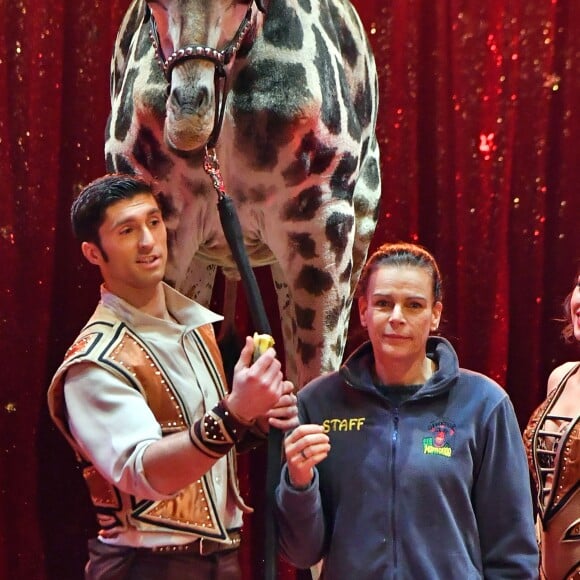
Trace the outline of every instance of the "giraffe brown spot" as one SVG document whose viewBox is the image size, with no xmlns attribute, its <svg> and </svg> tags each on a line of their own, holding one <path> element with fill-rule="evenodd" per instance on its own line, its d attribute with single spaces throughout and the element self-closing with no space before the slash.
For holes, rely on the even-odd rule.
<svg viewBox="0 0 580 580">
<path fill-rule="evenodd" d="M 289 241 L 289 246 L 295 251 L 304 259 L 311 259 L 316 257 L 316 243 L 313 239 L 311 233 L 292 233 L 288 235 Z"/>
<path fill-rule="evenodd" d="M 323 82 L 321 87 L 322 101 L 321 119 L 331 134 L 338 135 L 341 131 L 341 114 L 337 88 L 331 59 L 326 44 L 319 31 L 315 30 L 316 47 L 315 56 L 313 60 L 314 64 L 318 71 L 319 77 Z"/>
<path fill-rule="evenodd" d="M 336 156 L 336 147 L 329 146 L 315 135 L 313 131 L 311 131 L 303 137 L 299 147 L 295 154 L 296 160 L 283 170 L 282 174 L 286 182 L 289 186 L 298 185 L 308 178 L 307 177 L 313 174 L 320 174 L 326 171 Z"/>
<path fill-rule="evenodd" d="M 297 350 L 304 365 L 308 365 L 316 356 L 318 348 L 317 345 L 309 343 L 303 341 L 299 341 Z"/>
<path fill-rule="evenodd" d="M 319 296 L 328 291 L 333 285 L 332 278 L 329 273 L 316 267 L 309 265 L 304 265 L 301 269 L 296 279 L 295 285 L 296 289 L 301 289 L 314 296 Z"/>
<path fill-rule="evenodd" d="M 148 169 L 156 179 L 160 179 L 166 176 L 174 165 L 174 163 L 170 156 L 164 151 L 162 145 L 152 130 L 147 127 L 141 127 L 139 131 L 139 137 L 136 143 L 133 151 L 133 155 L 136 161 Z"/>
<path fill-rule="evenodd" d="M 285 203 L 282 216 L 284 221 L 307 221 L 313 219 L 321 205 L 321 192 L 319 186 L 313 186 L 300 192 L 296 198 L 292 199 Z"/>
<path fill-rule="evenodd" d="M 339 199 L 343 199 L 349 202 L 352 202 L 354 190 L 354 182 L 353 178 L 358 164 L 358 159 L 346 151 L 341 158 L 331 178 L 332 197 Z"/>
<path fill-rule="evenodd" d="M 121 104 L 116 116 L 114 130 L 115 139 L 122 141 L 126 140 L 131 126 L 133 114 L 133 100 L 132 96 L 134 84 L 137 76 L 137 71 L 134 70 L 127 73 L 123 84 L 124 88 L 123 89 L 122 95 L 119 100 Z"/>
<path fill-rule="evenodd" d="M 332 329 L 336 328 L 341 318 L 342 313 L 344 308 L 344 301 L 341 301 L 341 303 L 333 308 L 330 309 L 326 314 L 324 322 L 325 328 Z"/>
<path fill-rule="evenodd" d="M 313 309 L 309 308 L 302 308 L 297 304 L 295 305 L 296 319 L 296 323 L 298 327 L 305 329 L 313 329 L 316 313 Z"/>
<path fill-rule="evenodd" d="M 354 217 L 349 214 L 344 214 L 337 212 L 333 212 L 327 219 L 325 230 L 326 236 L 330 243 L 331 248 L 335 255 L 335 263 L 338 265 L 342 260 L 343 255 L 350 238 L 350 234 L 353 228 L 354 222 Z"/>
</svg>

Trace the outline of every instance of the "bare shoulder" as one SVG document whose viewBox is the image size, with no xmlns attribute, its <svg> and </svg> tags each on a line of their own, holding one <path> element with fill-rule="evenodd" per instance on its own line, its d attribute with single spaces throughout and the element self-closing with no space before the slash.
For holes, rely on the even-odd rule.
<svg viewBox="0 0 580 580">
<path fill-rule="evenodd" d="M 560 383 L 562 379 L 574 366 L 578 364 L 577 362 L 571 361 L 562 364 L 554 369 L 551 373 L 548 379 L 547 386 L 547 395 Z"/>
</svg>

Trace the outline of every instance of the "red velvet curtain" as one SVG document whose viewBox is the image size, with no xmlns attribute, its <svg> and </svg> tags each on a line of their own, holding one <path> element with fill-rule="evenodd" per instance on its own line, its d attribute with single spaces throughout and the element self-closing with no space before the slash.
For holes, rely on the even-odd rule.
<svg viewBox="0 0 580 580">
<path fill-rule="evenodd" d="M 443 331 L 457 347 L 462 365 L 489 374 L 507 388 L 522 424 L 543 396 L 547 374 L 557 363 L 576 355 L 559 340 L 560 303 L 570 288 L 578 259 L 580 189 L 580 4 L 575 0 L 436 0 L 356 0 L 375 50 L 380 78 L 379 134 L 382 154 L 383 202 L 373 248 L 384 241 L 411 240 L 425 244 L 438 258 L 447 284 Z M 87 494 L 69 448 L 49 422 L 45 402 L 47 384 L 72 339 L 94 307 L 98 294 L 98 273 L 85 264 L 69 230 L 68 211 L 77 189 L 104 172 L 103 137 L 108 108 L 109 59 L 116 31 L 128 1 L 0 0 L 0 349 L 2 365 L 0 399 L 0 578 L 68 580 L 80 578 L 85 556 L 85 539 L 95 531 Z M 263 491 L 263 458 L 258 455 L 242 461 L 242 484 L 258 513 L 247 521 L 243 563 L 247 579 L 260 578 L 261 560 L 260 520 Z M 363 338 L 353 319 L 349 350 Z M 281 564 L 280 578 L 294 578 L 294 570 Z M 241 330 L 248 322 L 242 308 L 239 315 Z M 258 279 L 267 287 L 268 277 L 260 270 Z"/>
</svg>

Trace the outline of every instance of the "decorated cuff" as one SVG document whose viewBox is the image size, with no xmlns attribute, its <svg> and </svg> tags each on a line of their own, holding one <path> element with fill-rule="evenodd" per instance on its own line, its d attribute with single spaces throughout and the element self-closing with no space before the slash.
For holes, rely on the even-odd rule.
<svg viewBox="0 0 580 580">
<path fill-rule="evenodd" d="M 206 412 L 202 418 L 195 422 L 189 432 L 190 437 L 192 444 L 205 454 L 214 458 L 219 458 L 228 453 L 231 448 L 242 438 L 247 430 L 252 424 L 243 421 L 228 409 L 226 400 L 224 399 L 217 404 L 211 411 Z"/>
</svg>

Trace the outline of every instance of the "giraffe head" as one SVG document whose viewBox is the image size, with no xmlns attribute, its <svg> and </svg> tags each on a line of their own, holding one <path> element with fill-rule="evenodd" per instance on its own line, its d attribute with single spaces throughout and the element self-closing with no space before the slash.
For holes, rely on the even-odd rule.
<svg viewBox="0 0 580 580">
<path fill-rule="evenodd" d="M 218 125 L 220 110 L 226 95 L 225 80 L 239 49 L 259 18 L 259 11 L 264 11 L 264 3 L 255 4 L 250 0 L 147 0 L 151 15 L 152 28 L 158 57 L 163 67 L 169 85 L 166 106 L 165 137 L 168 146 L 176 150 L 191 151 L 201 148 L 211 139 L 212 132 Z"/>
</svg>

